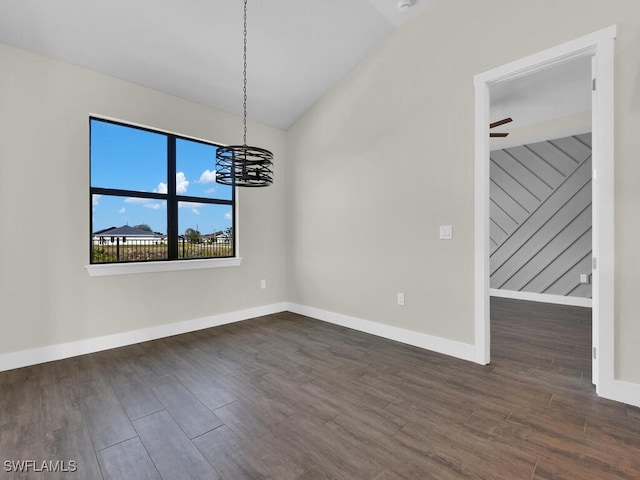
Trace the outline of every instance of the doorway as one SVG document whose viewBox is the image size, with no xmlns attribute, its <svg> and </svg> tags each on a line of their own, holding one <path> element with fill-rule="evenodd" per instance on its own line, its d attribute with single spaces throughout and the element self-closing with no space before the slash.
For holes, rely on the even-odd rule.
<svg viewBox="0 0 640 480">
<path fill-rule="evenodd" d="M 598 393 L 606 396 L 614 381 L 613 270 L 613 226 L 613 52 L 616 30 L 613 26 L 475 76 L 475 254 L 475 346 L 477 363 L 487 364 L 491 361 L 490 344 L 489 257 L 489 157 L 490 87 L 498 83 L 519 78 L 548 69 L 561 66 L 573 61 L 591 57 L 593 68 L 592 120 L 593 156 L 592 164 L 593 200 L 592 224 L 593 228 L 592 327 L 593 348 L 592 377 Z"/>
</svg>

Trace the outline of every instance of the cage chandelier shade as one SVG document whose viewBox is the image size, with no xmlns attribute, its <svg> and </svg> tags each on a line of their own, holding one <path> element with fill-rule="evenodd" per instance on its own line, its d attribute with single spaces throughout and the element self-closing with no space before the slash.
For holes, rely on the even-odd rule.
<svg viewBox="0 0 640 480">
<path fill-rule="evenodd" d="M 216 154 L 216 182 L 221 184 L 245 187 L 264 187 L 273 184 L 273 154 L 269 151 L 265 149 L 246 145 L 241 145 L 218 147 Z"/>
</svg>

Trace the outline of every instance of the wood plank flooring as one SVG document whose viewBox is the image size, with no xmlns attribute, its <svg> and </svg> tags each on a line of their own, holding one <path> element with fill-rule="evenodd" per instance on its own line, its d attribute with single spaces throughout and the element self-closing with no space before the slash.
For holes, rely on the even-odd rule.
<svg viewBox="0 0 640 480">
<path fill-rule="evenodd" d="M 302 480 L 545 479 L 596 480 L 640 478 L 640 409 L 597 398 L 590 380 L 590 309 L 492 299 L 492 364 L 483 367 L 286 312 L 231 325 L 46 364 L 0 373 L 0 479 L 145 479 Z M 76 461 L 76 473 L 6 473 L 5 460 Z"/>
</svg>

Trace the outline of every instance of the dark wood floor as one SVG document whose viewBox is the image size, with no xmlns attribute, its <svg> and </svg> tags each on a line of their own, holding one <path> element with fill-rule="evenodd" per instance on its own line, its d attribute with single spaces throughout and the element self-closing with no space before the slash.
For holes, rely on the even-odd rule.
<svg viewBox="0 0 640 480">
<path fill-rule="evenodd" d="M 640 479 L 640 409 L 597 398 L 590 380 L 590 310 L 495 299 L 492 303 L 492 364 L 484 367 L 288 313 L 52 363 L 0 373 L 0 478 L 157 479 L 391 480 L 444 479 Z M 77 473 L 20 475 L 3 471 L 4 461 L 21 459 L 77 461 Z"/>
</svg>

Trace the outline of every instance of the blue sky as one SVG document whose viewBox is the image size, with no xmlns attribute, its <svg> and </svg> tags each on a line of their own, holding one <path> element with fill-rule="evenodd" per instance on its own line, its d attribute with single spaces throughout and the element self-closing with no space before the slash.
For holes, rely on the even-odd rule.
<svg viewBox="0 0 640 480">
<path fill-rule="evenodd" d="M 91 186 L 149 192 L 166 193 L 167 183 L 167 141 L 164 135 L 95 120 L 91 120 Z M 210 198 L 231 199 L 232 188 L 215 183 L 215 146 L 178 138 L 176 145 L 176 182 L 178 194 Z M 166 233 L 166 201 L 161 200 L 101 195 L 92 195 L 93 231 L 114 226 L 148 224 L 154 231 Z M 190 228 L 198 229 L 202 234 L 223 230 L 232 225 L 231 206 L 199 203 L 181 202 L 179 206 L 179 234 Z"/>
</svg>

